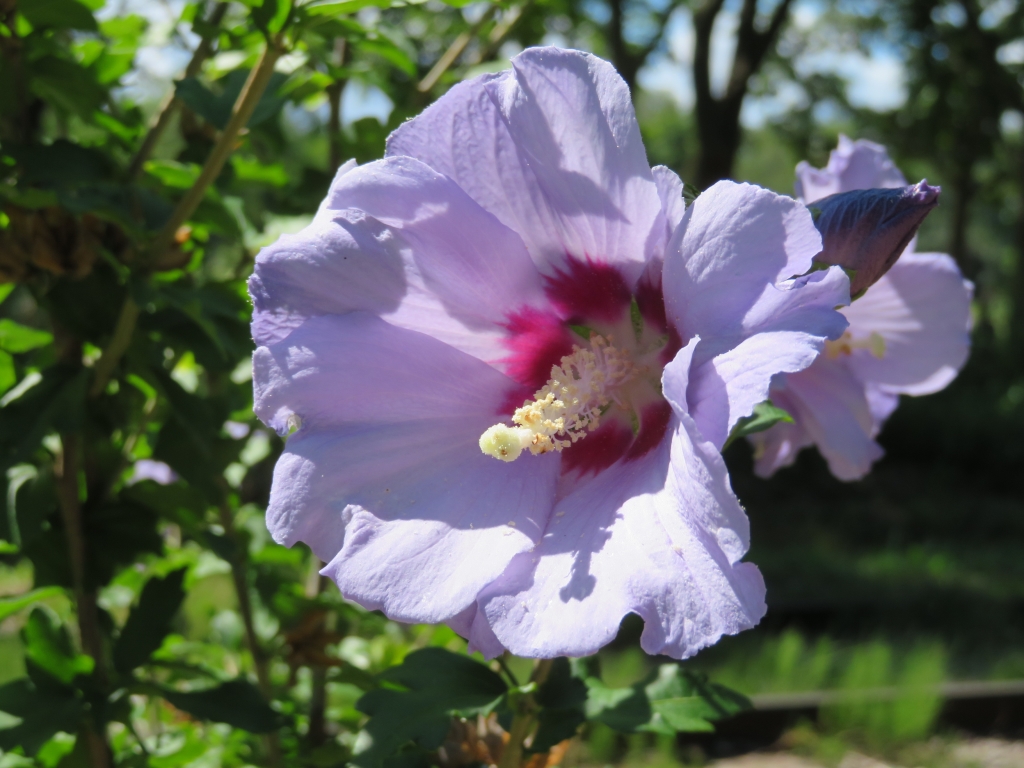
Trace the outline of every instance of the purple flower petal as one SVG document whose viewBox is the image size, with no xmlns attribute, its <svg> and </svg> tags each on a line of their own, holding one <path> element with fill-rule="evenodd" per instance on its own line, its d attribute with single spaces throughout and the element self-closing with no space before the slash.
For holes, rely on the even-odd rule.
<svg viewBox="0 0 1024 768">
<path fill-rule="evenodd" d="M 847 137 L 841 134 L 837 149 L 830 154 L 829 164 L 823 169 L 816 169 L 804 160 L 798 164 L 796 171 L 797 176 L 795 188 L 797 197 L 808 204 L 833 194 L 859 189 L 903 187 L 907 185 L 906 179 L 890 159 L 884 146 L 865 140 L 852 141 Z"/>
<path fill-rule="evenodd" d="M 545 303 L 540 276 L 519 237 L 472 201 L 455 183 L 414 159 L 401 157 L 368 164 L 348 172 L 333 184 L 329 206 L 302 234 L 282 240 L 260 253 L 250 287 L 256 309 L 253 332 L 258 343 L 275 341 L 306 317 L 318 314 L 365 310 L 381 315 L 394 324 L 430 334 L 480 358 L 494 360 L 504 354 L 498 343 L 509 314 L 525 305 Z"/>
<path fill-rule="evenodd" d="M 514 384 L 494 368 L 422 334 L 396 328 L 373 316 L 355 313 L 310 319 L 283 342 L 256 350 L 257 410 L 262 419 L 276 426 L 301 423 L 276 467 L 267 521 L 275 540 L 290 545 L 300 540 L 309 543 L 348 597 L 400 620 L 442 622 L 465 610 L 482 587 L 500 573 L 514 554 L 533 547 L 549 513 L 558 471 L 557 457 L 530 457 L 509 467 L 481 454 L 477 443 Z"/>
<path fill-rule="evenodd" d="M 687 397 L 694 420 L 704 437 L 720 449 L 739 419 L 751 414 L 755 406 L 768 398 L 772 379 L 777 374 L 801 371 L 812 365 L 823 347 L 824 337 L 806 331 L 766 329 L 745 339 L 733 348 L 698 366 L 693 375 Z M 834 293 L 826 284 L 818 294 L 826 299 L 818 305 L 797 307 L 800 311 L 791 313 L 809 328 L 835 328 L 829 335 L 838 336 L 844 327 L 841 318 L 837 321 L 825 315 L 836 315 Z M 836 281 L 825 273 L 815 273 L 826 277 L 817 284 Z"/>
<path fill-rule="evenodd" d="M 805 429 L 795 421 L 791 423 L 778 423 L 767 430 L 748 436 L 748 440 L 754 445 L 755 474 L 763 478 L 769 477 L 779 469 L 793 464 L 798 454 L 802 449 L 813 445 L 813 441 Z M 773 404 L 785 410 L 792 415 L 798 409 L 791 404 L 786 391 L 772 390 L 771 395 Z"/>
<path fill-rule="evenodd" d="M 162 485 L 167 485 L 176 481 L 178 476 L 169 465 L 163 462 L 147 459 L 141 459 L 134 462 L 132 474 L 126 484 L 131 485 L 146 480 L 151 480 Z"/>
<path fill-rule="evenodd" d="M 355 158 L 350 158 L 341 165 L 336 172 L 333 180 L 327 195 L 320 205 L 318 209 L 317 215 L 329 215 L 331 208 L 331 202 L 335 189 L 346 174 L 358 167 L 358 163 Z"/>
<path fill-rule="evenodd" d="M 701 438 L 685 411 L 685 402 L 677 402 L 670 430 L 671 437 L 637 462 L 621 462 L 578 487 L 555 505 L 556 512 L 537 549 L 518 555 L 500 578 L 480 594 L 481 612 L 472 627 L 486 619 L 500 644 L 520 655 L 544 657 L 591 654 L 614 637 L 625 614 L 635 612 L 646 621 L 641 645 L 649 653 L 662 653 L 679 658 L 689 656 L 723 636 L 755 625 L 764 613 L 764 584 L 755 566 L 739 562 L 747 547 L 748 522 L 731 490 L 723 460 L 715 448 Z M 674 379 L 671 389 L 684 391 L 695 340 L 666 368 L 665 379 Z"/>
<path fill-rule="evenodd" d="M 379 314 L 395 312 L 407 290 L 403 260 L 387 228 L 357 212 L 346 212 L 329 218 L 319 217 L 297 235 L 284 235 L 257 256 L 254 274 L 249 279 L 249 290 L 254 306 L 252 334 L 257 344 L 271 344 L 285 337 L 309 317 L 363 310 Z"/>
<path fill-rule="evenodd" d="M 895 265 L 842 312 L 851 322 L 845 336 L 808 370 L 796 376 L 777 376 L 772 389 L 772 399 L 794 416 L 796 424 L 780 424 L 750 438 L 755 447 L 756 472 L 764 477 L 791 462 L 802 447 L 816 443 L 837 477 L 857 480 L 883 452 L 873 439 L 897 406 L 900 394 L 927 394 L 947 386 L 962 366 L 969 351 L 970 301 L 973 286 L 963 279 L 953 260 L 943 254 L 914 254 L 914 245 L 895 225 L 877 234 L 851 238 L 852 227 L 830 225 L 826 217 L 817 221 L 824 231 L 826 250 L 846 265 L 858 269 L 855 292 L 898 257 Z M 894 201 L 912 217 L 934 206 L 934 191 L 922 184 L 907 190 L 920 190 L 924 198 L 906 206 L 905 179 L 880 145 L 842 138 L 826 169 L 816 171 L 803 162 L 798 168 L 797 193 L 808 201 L 839 193 L 866 201 Z M 873 236 L 881 242 L 882 269 L 872 263 L 866 271 L 854 259 L 835 256 L 845 250 L 854 255 Z M 823 208 L 842 207 L 842 194 L 819 203 Z M 855 224 L 868 220 L 854 215 Z"/>
<path fill-rule="evenodd" d="M 545 272 L 563 263 L 566 255 L 620 264 L 634 281 L 647 260 L 664 246 L 664 223 L 657 191 L 647 160 L 626 85 L 609 64 L 586 53 L 550 48 L 535 48 L 514 57 L 512 72 L 478 78 L 453 89 L 422 115 L 399 128 L 388 141 L 388 156 L 411 155 L 456 180 L 470 195 L 523 237 L 532 256 Z"/>
<path fill-rule="evenodd" d="M 877 333 L 883 340 L 884 350 L 880 357 L 867 348 L 854 348 L 849 358 L 848 365 L 862 381 L 869 382 L 888 392 L 915 395 L 929 394 L 941 390 L 953 380 L 966 360 L 970 346 L 970 304 L 973 286 L 964 280 L 954 261 L 946 254 L 905 254 L 887 274 L 859 299 L 842 311 L 850 321 L 850 334 L 855 342 Z"/>
<path fill-rule="evenodd" d="M 666 235 L 666 243 L 669 241 L 682 219 L 685 212 L 685 202 L 683 198 L 683 182 L 676 173 L 664 166 L 659 165 L 651 168 L 665 214 L 667 230 Z"/>
<path fill-rule="evenodd" d="M 780 400 L 780 407 L 786 408 L 825 458 L 833 475 L 842 480 L 857 480 L 864 476 L 884 452 L 874 440 L 878 430 L 862 383 L 841 360 L 833 360 L 823 357 L 807 370 L 785 376 L 785 404 Z"/>
<path fill-rule="evenodd" d="M 876 433 L 880 430 L 881 426 L 891 415 L 899 404 L 900 395 L 894 392 L 887 392 L 878 386 L 869 383 L 865 387 L 865 392 L 871 413 L 876 425 Z"/>
<path fill-rule="evenodd" d="M 423 333 L 397 328 L 370 314 L 357 312 L 339 316 L 322 316 L 310 319 L 280 342 L 258 348 L 254 354 L 254 411 L 263 421 L 285 435 L 295 424 L 315 424 L 318 429 L 355 423 L 369 424 L 406 423 L 412 421 L 453 421 L 477 438 L 502 411 L 507 396 L 519 386 L 499 371 Z"/>
<path fill-rule="evenodd" d="M 758 304 L 768 287 L 809 271 L 814 256 L 821 250 L 821 239 L 806 208 L 792 199 L 752 185 L 721 181 L 701 194 L 689 208 L 668 252 L 664 274 L 665 302 L 669 320 L 684 339 L 699 335 L 706 341 L 730 337 L 742 338 L 747 334 L 746 319 L 748 312 Z"/>
<path fill-rule="evenodd" d="M 668 315 L 684 339 L 696 334 L 703 340 L 698 350 L 688 398 L 690 411 L 702 435 L 720 449 L 737 420 L 750 414 L 755 405 L 767 398 L 772 375 L 804 369 L 814 361 L 827 338 L 838 338 L 847 324 L 834 307 L 848 302 L 848 280 L 839 269 L 818 272 L 790 281 L 786 279 L 806 271 L 820 244 L 807 210 L 794 201 L 753 186 L 721 182 L 700 196 L 688 210 L 678 247 L 670 249 L 665 268 L 665 298 Z"/>
</svg>

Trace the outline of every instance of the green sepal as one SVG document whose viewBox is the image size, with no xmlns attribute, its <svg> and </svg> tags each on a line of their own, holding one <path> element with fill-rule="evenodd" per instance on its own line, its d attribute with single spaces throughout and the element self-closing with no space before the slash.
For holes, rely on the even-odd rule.
<svg viewBox="0 0 1024 768">
<path fill-rule="evenodd" d="M 778 423 L 793 423 L 793 418 L 787 411 L 774 405 L 769 399 L 755 406 L 752 414 L 737 421 L 731 433 L 723 446 L 723 450 L 738 438 L 766 430 Z"/>
</svg>

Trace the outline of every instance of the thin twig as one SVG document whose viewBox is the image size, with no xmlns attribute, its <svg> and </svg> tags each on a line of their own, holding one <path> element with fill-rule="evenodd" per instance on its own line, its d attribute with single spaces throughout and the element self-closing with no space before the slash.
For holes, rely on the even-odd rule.
<svg viewBox="0 0 1024 768">
<path fill-rule="evenodd" d="M 237 136 L 252 115 L 272 77 L 275 63 L 284 51 L 277 41 L 269 41 L 257 65 L 251 72 L 237 99 L 228 122 L 210 153 L 197 179 L 179 202 L 171 216 L 157 237 L 151 258 L 155 260 L 174 243 L 178 230 L 192 215 L 198 207 L 210 185 L 216 180 L 228 158 L 234 149 Z"/>
<path fill-rule="evenodd" d="M 210 185 L 219 175 L 232 151 L 239 132 L 249 120 L 270 81 L 276 61 L 284 51 L 277 40 L 269 41 L 258 64 L 251 72 L 232 110 L 232 115 L 207 159 L 197 179 L 179 203 L 156 239 L 149 257 L 152 264 L 174 243 L 178 230 L 195 211 Z M 90 395 L 94 397 L 103 392 L 113 372 L 129 345 L 140 310 L 129 293 L 125 300 L 111 341 L 103 351 L 95 367 L 95 373 Z"/>
<path fill-rule="evenodd" d="M 147 133 L 141 145 L 132 160 L 127 171 L 127 177 L 130 182 L 136 180 L 141 172 L 144 164 L 149 158 L 161 137 L 170 124 L 183 103 L 176 95 L 176 91 L 172 90 L 159 111 L 158 117 Z M 220 24 L 228 8 L 228 2 L 218 2 L 204 23 L 209 26 L 207 33 L 202 36 L 184 73 L 183 80 L 197 76 L 203 65 L 213 52 L 213 44 Z"/>
<path fill-rule="evenodd" d="M 93 380 L 88 393 L 90 398 L 98 397 L 105 389 L 113 373 L 115 367 L 130 345 L 133 333 L 140 311 L 129 290 L 123 304 L 110 341 L 102 353 L 95 366 Z"/>
<path fill-rule="evenodd" d="M 430 91 L 443 75 L 454 63 L 483 26 L 492 18 L 496 10 L 496 6 L 490 6 L 469 29 L 458 35 L 451 45 L 445 52 L 434 66 L 417 86 L 417 90 L 422 93 Z"/>
<path fill-rule="evenodd" d="M 532 6 L 535 0 L 526 0 L 521 4 L 513 7 L 506 11 L 501 20 L 497 23 L 488 36 L 487 45 L 474 56 L 469 63 L 478 64 L 492 59 L 496 54 L 499 48 L 526 11 Z"/>
<path fill-rule="evenodd" d="M 246 564 L 247 559 L 241 548 L 242 542 L 235 527 L 232 511 L 226 503 L 222 503 L 218 509 L 220 523 L 226 536 L 233 546 L 233 555 L 229 562 L 247 642 L 260 691 L 269 702 L 272 698 L 272 685 L 269 672 L 269 662 L 256 631 L 251 597 L 248 582 Z M 275 767 L 283 765 L 278 733 L 266 734 L 264 741 L 270 765 Z"/>
<path fill-rule="evenodd" d="M 326 717 L 327 697 L 326 693 L 327 675 L 327 668 L 320 664 L 311 664 L 311 691 L 309 709 L 309 721 L 307 735 L 307 741 L 311 747 L 318 747 L 326 741 Z M 325 579 L 319 572 L 323 564 L 317 556 L 311 553 L 310 570 L 307 580 L 305 594 L 307 598 L 314 599 L 322 593 Z M 326 631 L 328 615 L 326 612 L 319 622 L 320 631 Z"/>
<path fill-rule="evenodd" d="M 341 164 L 342 138 L 342 106 L 341 101 L 347 78 L 339 78 L 326 88 L 330 109 L 328 127 L 329 153 L 329 160 L 332 173 L 337 171 Z M 348 55 L 348 47 L 344 38 L 338 37 L 335 43 L 335 52 L 336 65 L 340 68 L 345 65 Z"/>
<path fill-rule="evenodd" d="M 503 654 L 495 659 L 500 668 L 504 673 L 512 685 L 518 687 L 520 684 L 517 678 L 508 665 Z"/>
<path fill-rule="evenodd" d="M 106 672 L 102 636 L 100 632 L 95 594 L 86 587 L 86 547 L 81 505 L 79 498 L 79 436 L 74 434 L 61 434 L 62 447 L 58 471 L 59 475 L 57 489 L 59 505 L 66 539 L 82 648 L 95 662 L 95 679 L 102 689 L 106 684 Z M 95 768 L 107 768 L 112 764 L 110 751 L 106 741 L 102 724 L 91 717 L 85 731 L 90 764 Z"/>
</svg>

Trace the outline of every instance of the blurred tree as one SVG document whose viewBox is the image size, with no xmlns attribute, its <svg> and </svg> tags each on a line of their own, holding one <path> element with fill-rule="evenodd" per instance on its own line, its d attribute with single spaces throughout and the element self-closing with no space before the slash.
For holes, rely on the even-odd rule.
<svg viewBox="0 0 1024 768">
<path fill-rule="evenodd" d="M 665 35 L 668 19 L 682 4 L 682 0 L 665 0 L 659 3 L 631 0 L 609 0 L 609 19 L 602 27 L 608 48 L 608 56 L 630 88 L 631 92 L 636 93 L 636 80 L 639 70 L 646 62 L 650 54 L 662 44 Z"/>
<path fill-rule="evenodd" d="M 759 14 L 757 0 L 743 0 L 739 15 L 735 49 L 726 88 L 720 96 L 714 95 L 711 84 L 711 39 L 716 20 L 725 5 L 725 0 L 704 0 L 694 10 L 695 41 L 693 71 L 696 100 L 696 120 L 701 149 L 695 183 L 698 188 L 704 189 L 720 179 L 731 178 L 736 156 L 741 140 L 740 112 L 751 82 L 768 55 L 789 15 L 792 0 L 779 0 L 769 13 Z"/>
</svg>

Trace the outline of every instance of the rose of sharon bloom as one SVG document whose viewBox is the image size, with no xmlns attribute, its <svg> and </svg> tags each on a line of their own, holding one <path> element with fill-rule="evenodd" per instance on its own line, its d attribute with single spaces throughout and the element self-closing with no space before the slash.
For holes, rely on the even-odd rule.
<svg viewBox="0 0 1024 768">
<path fill-rule="evenodd" d="M 834 307 L 848 300 L 848 279 L 838 268 L 806 275 L 822 243 L 805 206 L 754 186 L 720 182 L 684 212 L 680 180 L 668 170 L 649 167 L 626 86 L 608 63 L 584 53 L 540 47 L 515 57 L 511 70 L 461 83 L 390 137 L 384 160 L 341 170 L 310 227 L 261 251 L 252 277 L 255 408 L 262 421 L 290 437 L 275 470 L 267 522 L 277 542 L 308 542 L 347 598 L 399 621 L 447 623 L 490 658 L 508 649 L 522 656 L 586 655 L 613 639 L 625 614 L 638 613 L 646 623 L 641 645 L 649 652 L 681 657 L 758 622 L 765 610 L 763 582 L 755 566 L 740 561 L 748 549 L 748 522 L 732 491 L 719 450 L 735 423 L 766 397 L 774 373 L 804 369 L 847 324 Z"/>
<path fill-rule="evenodd" d="M 912 240 L 892 267 L 848 307 L 841 310 L 850 323 L 841 340 L 827 342 L 824 355 L 804 372 L 780 376 L 772 383 L 771 400 L 792 415 L 794 423 L 781 423 L 750 437 L 755 446 L 756 472 L 768 477 L 781 467 L 792 464 L 801 448 L 816 444 L 836 478 L 852 481 L 863 477 L 884 452 L 874 439 L 903 394 L 920 396 L 941 390 L 954 379 L 968 356 L 972 284 L 964 279 L 954 261 L 944 253 L 917 253 Z M 797 166 L 796 193 L 811 206 L 819 197 L 869 187 L 902 188 L 907 182 L 880 145 L 842 136 L 825 169 L 814 169 L 804 162 Z M 907 193 L 928 195 L 929 187 L 922 182 Z"/>
</svg>

